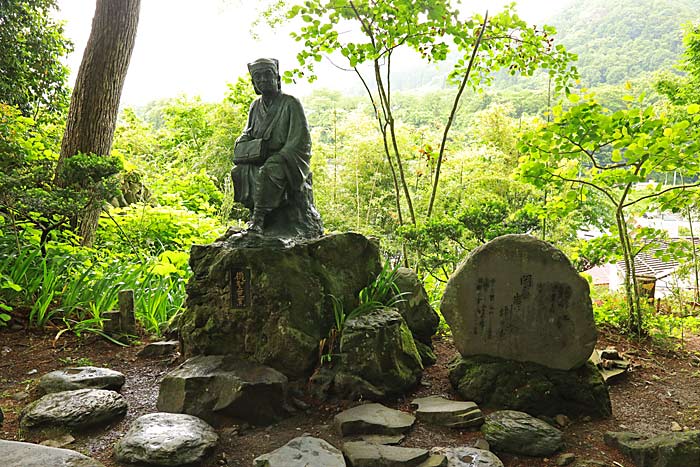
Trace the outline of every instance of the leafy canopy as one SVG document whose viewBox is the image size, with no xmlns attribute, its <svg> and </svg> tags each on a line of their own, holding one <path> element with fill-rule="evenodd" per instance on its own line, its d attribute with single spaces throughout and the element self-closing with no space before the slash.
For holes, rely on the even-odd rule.
<svg viewBox="0 0 700 467">
<path fill-rule="evenodd" d="M 72 43 L 63 35 L 63 25 L 52 20 L 49 13 L 56 8 L 56 0 L 1 0 L 0 5 L 0 101 L 19 108 L 25 116 L 37 117 L 43 109 L 50 118 L 52 113 L 63 111 L 67 107 L 69 96 L 66 84 L 68 70 L 59 60 L 72 51 Z"/>
</svg>

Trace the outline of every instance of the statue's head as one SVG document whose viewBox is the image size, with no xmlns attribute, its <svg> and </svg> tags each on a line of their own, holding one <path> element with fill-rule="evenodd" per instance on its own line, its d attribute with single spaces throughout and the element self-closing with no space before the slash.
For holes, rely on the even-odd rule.
<svg viewBox="0 0 700 467">
<path fill-rule="evenodd" d="M 274 94 L 281 91 L 281 78 L 279 72 L 279 63 L 277 59 L 260 58 L 247 65 L 251 76 L 256 94 Z"/>
</svg>

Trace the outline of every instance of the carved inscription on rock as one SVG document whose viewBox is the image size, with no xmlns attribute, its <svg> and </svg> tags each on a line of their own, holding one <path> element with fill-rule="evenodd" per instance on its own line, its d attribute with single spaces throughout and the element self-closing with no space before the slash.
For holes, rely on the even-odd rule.
<svg viewBox="0 0 700 467">
<path fill-rule="evenodd" d="M 531 237 L 522 235 L 508 235 L 497 239 L 477 249 L 462 264 L 448 282 L 440 308 L 452 331 L 456 347 L 463 356 L 482 355 L 537 363 L 557 369 L 569 369 L 579 367 L 588 359 L 595 344 L 597 334 L 594 323 L 588 285 L 562 253 L 551 245 Z"/>
<path fill-rule="evenodd" d="M 550 323 L 565 333 L 572 330 L 568 316 L 559 310 L 566 310 L 573 295 L 571 286 L 565 283 L 550 281 L 539 282 L 533 279 L 533 274 L 521 274 L 515 287 L 503 278 L 483 276 L 476 280 L 474 299 L 475 299 L 475 318 L 472 322 L 471 335 L 487 340 L 500 339 L 515 335 L 524 328 L 541 322 Z M 535 294 L 531 293 L 534 286 Z M 501 286 L 499 291 L 499 281 Z"/>
<path fill-rule="evenodd" d="M 243 267 L 233 267 L 230 272 L 231 278 L 231 283 L 230 287 L 231 295 L 231 304 L 232 308 L 246 308 L 250 306 L 250 286 L 251 276 L 250 269 Z"/>
</svg>

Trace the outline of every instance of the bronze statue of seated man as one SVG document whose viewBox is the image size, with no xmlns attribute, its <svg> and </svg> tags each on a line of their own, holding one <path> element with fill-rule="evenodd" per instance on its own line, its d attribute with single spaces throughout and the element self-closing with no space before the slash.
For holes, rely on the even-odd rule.
<svg viewBox="0 0 700 467">
<path fill-rule="evenodd" d="M 251 210 L 251 217 L 247 231 L 273 236 L 313 238 L 321 235 L 323 230 L 321 219 L 313 204 L 312 175 L 310 168 L 311 140 L 307 122 L 301 103 L 294 97 L 281 92 L 281 82 L 277 60 L 262 58 L 248 64 L 255 91 L 260 96 L 251 104 L 246 128 L 236 142 L 233 161 L 235 165 L 231 173 L 234 186 L 234 199 Z"/>
</svg>

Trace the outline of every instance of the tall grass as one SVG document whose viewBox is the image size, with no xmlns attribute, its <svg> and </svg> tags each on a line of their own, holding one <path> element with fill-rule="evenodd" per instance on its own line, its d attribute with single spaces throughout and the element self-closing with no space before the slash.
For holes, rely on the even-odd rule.
<svg viewBox="0 0 700 467">
<path fill-rule="evenodd" d="M 118 308 L 118 294 L 120 290 L 134 289 L 136 319 L 148 333 L 161 335 L 164 327 L 183 305 L 185 297 L 185 283 L 188 273 L 185 253 L 170 252 L 140 260 L 133 257 L 115 256 L 94 251 L 74 248 L 70 251 L 50 251 L 44 259 L 38 250 L 25 249 L 17 253 L 4 248 L 0 258 L 0 268 L 4 281 L 13 285 L 2 290 L 2 301 L 15 308 L 28 310 L 27 319 L 29 326 L 42 329 L 53 322 L 63 324 L 63 331 L 100 333 L 103 322 L 102 313 Z"/>
</svg>

